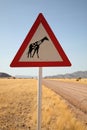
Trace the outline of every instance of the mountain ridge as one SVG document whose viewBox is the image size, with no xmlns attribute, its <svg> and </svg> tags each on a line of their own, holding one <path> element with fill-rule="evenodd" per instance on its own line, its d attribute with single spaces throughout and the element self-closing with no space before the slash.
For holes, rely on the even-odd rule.
<svg viewBox="0 0 87 130">
<path fill-rule="evenodd" d="M 87 71 L 75 71 L 77 72 L 63 74 L 59 74 L 51 76 L 47 76 L 44 78 L 87 78 Z"/>
<path fill-rule="evenodd" d="M 5 78 L 13 77 L 11 75 L 4 72 L 0 72 L 0 78 L 4 78 L 7 77 Z"/>
<path fill-rule="evenodd" d="M 59 74 L 50 76 L 46 76 L 43 78 L 87 78 L 87 71 L 77 71 L 75 72 L 71 73 Z M 0 72 L 0 78 L 6 78 L 4 77 L 8 78 L 13 77 L 15 76 L 11 76 L 11 75 L 4 72 Z M 17 75 L 14 77 L 19 78 L 33 78 L 33 76 L 29 75 L 30 76 L 26 75 Z M 35 77 L 36 77 L 36 76 L 35 75 Z"/>
</svg>

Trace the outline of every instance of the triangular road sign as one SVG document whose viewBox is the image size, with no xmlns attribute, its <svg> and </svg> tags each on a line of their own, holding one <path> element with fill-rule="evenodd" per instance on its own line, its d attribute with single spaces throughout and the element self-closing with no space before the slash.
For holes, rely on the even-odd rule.
<svg viewBox="0 0 87 130">
<path fill-rule="evenodd" d="M 12 62 L 10 66 L 13 67 L 40 67 L 57 66 L 71 66 L 71 64 L 68 58 L 62 48 L 59 42 L 56 38 L 49 25 L 44 17 L 42 13 L 40 13 L 37 18 L 31 29 L 27 35 L 21 46 L 18 51 Z"/>
</svg>

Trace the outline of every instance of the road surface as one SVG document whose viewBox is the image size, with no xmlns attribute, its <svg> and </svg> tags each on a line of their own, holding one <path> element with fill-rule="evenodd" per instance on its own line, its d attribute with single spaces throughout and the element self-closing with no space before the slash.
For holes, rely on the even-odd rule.
<svg viewBox="0 0 87 130">
<path fill-rule="evenodd" d="M 85 113 L 87 113 L 87 84 L 75 83 L 71 82 L 67 82 L 55 80 L 50 80 L 44 79 L 43 82 L 43 84 L 47 87 L 51 89 L 57 93 L 70 102 L 70 103 L 78 108 Z"/>
</svg>

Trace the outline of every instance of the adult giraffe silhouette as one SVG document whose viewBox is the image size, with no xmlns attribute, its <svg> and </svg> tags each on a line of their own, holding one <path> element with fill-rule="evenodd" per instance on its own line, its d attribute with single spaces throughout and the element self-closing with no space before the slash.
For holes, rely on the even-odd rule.
<svg viewBox="0 0 87 130">
<path fill-rule="evenodd" d="M 37 56 L 38 59 L 39 57 L 39 53 L 38 55 L 40 46 L 45 40 L 49 40 L 46 36 L 40 40 L 35 42 L 36 43 L 31 43 L 29 46 L 28 52 L 27 55 L 28 59 L 30 55 L 30 58 L 33 58 L 36 52 Z"/>
</svg>

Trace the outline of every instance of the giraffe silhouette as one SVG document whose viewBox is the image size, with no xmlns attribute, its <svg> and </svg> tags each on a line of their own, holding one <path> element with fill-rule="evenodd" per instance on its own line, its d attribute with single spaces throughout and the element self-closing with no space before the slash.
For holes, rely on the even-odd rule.
<svg viewBox="0 0 87 130">
<path fill-rule="evenodd" d="M 40 40 L 35 42 L 36 43 L 31 43 L 29 46 L 28 52 L 27 55 L 28 59 L 30 55 L 30 58 L 33 58 L 36 52 L 37 56 L 38 59 L 39 57 L 39 53 L 38 55 L 40 47 L 40 46 L 45 40 L 49 40 L 46 36 Z"/>
</svg>

